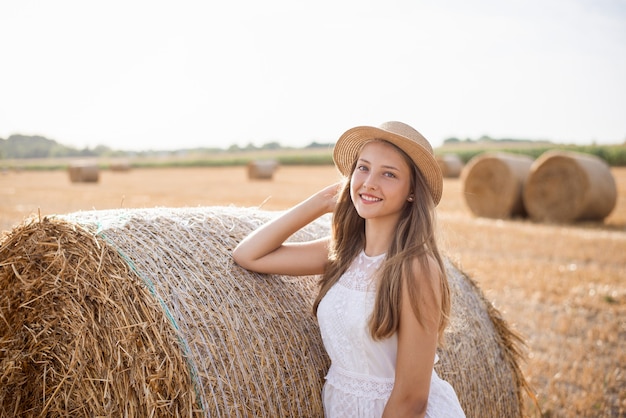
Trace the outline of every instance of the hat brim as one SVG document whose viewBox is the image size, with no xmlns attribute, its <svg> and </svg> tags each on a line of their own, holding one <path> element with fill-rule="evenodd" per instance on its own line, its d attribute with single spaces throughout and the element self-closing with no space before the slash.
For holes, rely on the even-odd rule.
<svg viewBox="0 0 626 418">
<path fill-rule="evenodd" d="M 428 186 L 435 205 L 438 204 L 441 198 L 443 186 L 443 179 L 440 167 L 431 151 L 418 143 L 405 137 L 379 128 L 368 126 L 358 126 L 350 129 L 343 134 L 337 141 L 334 147 L 333 154 L 333 159 L 336 166 L 343 175 L 349 177 L 351 174 L 352 167 L 362 147 L 365 143 L 374 139 L 381 139 L 393 144 L 405 152 L 413 161 L 424 177 Z"/>
</svg>

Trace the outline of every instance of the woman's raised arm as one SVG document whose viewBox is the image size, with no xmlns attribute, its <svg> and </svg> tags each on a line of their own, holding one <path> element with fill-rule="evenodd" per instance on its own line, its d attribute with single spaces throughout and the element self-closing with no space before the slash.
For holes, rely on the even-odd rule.
<svg viewBox="0 0 626 418">
<path fill-rule="evenodd" d="M 301 243 L 284 243 L 288 238 L 297 231 L 321 216 L 334 210 L 337 194 L 341 184 L 337 183 L 327 187 L 257 229 L 240 242 L 232 254 L 235 262 L 246 269 L 262 273 L 293 275 L 303 275 L 322 274 L 327 263 L 329 238 L 325 238 Z"/>
</svg>

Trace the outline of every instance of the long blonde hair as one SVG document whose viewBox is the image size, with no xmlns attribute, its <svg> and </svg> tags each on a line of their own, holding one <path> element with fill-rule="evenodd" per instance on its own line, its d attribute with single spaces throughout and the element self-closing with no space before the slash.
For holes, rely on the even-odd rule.
<svg viewBox="0 0 626 418">
<path fill-rule="evenodd" d="M 398 330 L 403 286 L 407 286 L 413 311 L 420 323 L 424 326 L 423 315 L 418 304 L 420 295 L 433 295 L 435 289 L 422 289 L 423 283 L 428 283 L 432 285 L 431 281 L 413 280 L 413 263 L 416 258 L 422 267 L 421 271 L 430 271 L 428 257 L 432 256 L 438 264 L 441 274 L 440 281 L 441 307 L 438 328 L 439 340 L 443 343 L 443 332 L 448 323 L 450 307 L 450 293 L 444 265 L 437 245 L 435 233 L 435 205 L 423 176 L 412 161 L 399 147 L 395 148 L 403 155 L 412 171 L 411 188 L 416 197 L 413 202 L 407 202 L 399 219 L 394 238 L 378 271 L 378 283 L 375 304 L 372 315 L 369 319 L 369 327 L 372 338 L 378 340 L 391 336 Z M 336 283 L 365 245 L 365 220 L 358 215 L 350 196 L 350 180 L 348 177 L 338 196 L 338 200 L 333 214 L 331 247 L 329 261 L 320 282 L 320 289 L 313 306 L 315 313 L 321 300 L 332 286 Z M 351 173 L 357 164 L 355 160 Z"/>
</svg>

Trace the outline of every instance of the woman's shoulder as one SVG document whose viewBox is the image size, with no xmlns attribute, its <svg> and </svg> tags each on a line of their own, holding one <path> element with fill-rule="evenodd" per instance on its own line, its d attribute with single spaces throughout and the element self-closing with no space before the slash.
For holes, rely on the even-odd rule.
<svg viewBox="0 0 626 418">
<path fill-rule="evenodd" d="M 439 311 L 442 301 L 445 277 L 444 273 L 435 255 L 431 254 L 425 254 L 420 257 L 415 257 L 412 261 L 411 267 L 412 271 L 411 276 L 407 278 L 408 286 L 403 286 L 403 291 L 412 294 L 411 289 L 418 290 L 419 298 L 425 305 L 425 309 L 432 309 Z M 412 297 L 418 297 L 414 292 Z"/>
</svg>

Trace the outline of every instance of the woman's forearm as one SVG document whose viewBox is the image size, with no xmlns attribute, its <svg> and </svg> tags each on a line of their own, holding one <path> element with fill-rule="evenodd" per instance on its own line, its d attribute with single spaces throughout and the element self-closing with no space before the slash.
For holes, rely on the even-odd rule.
<svg viewBox="0 0 626 418">
<path fill-rule="evenodd" d="M 334 207 L 334 200 L 336 192 L 336 186 L 325 189 L 315 194 L 257 229 L 240 242 L 233 252 L 233 258 L 242 267 L 256 271 L 289 271 L 289 263 L 302 262 L 302 257 L 307 255 L 307 250 L 311 256 L 318 256 L 320 245 L 314 245 L 309 248 L 300 244 L 300 248 L 288 248 L 284 244 L 287 239 L 296 232 L 321 216 L 331 211 Z M 292 259 L 297 255 L 300 260 Z"/>
</svg>

